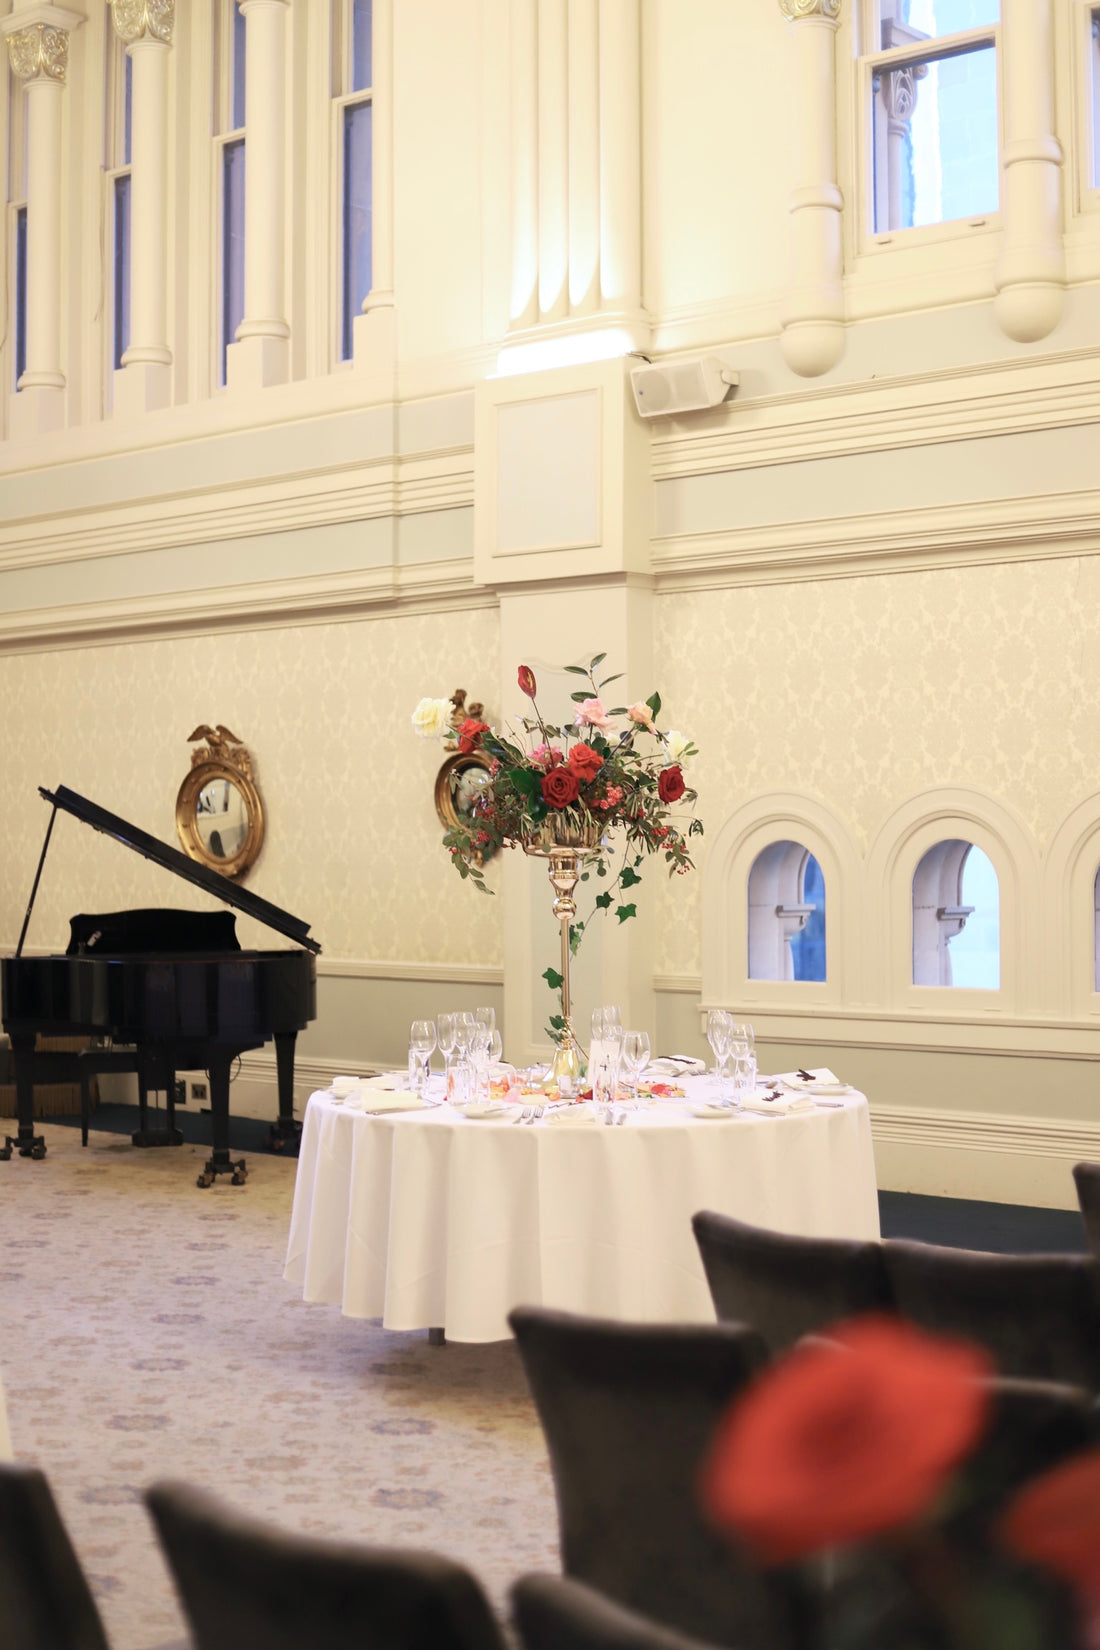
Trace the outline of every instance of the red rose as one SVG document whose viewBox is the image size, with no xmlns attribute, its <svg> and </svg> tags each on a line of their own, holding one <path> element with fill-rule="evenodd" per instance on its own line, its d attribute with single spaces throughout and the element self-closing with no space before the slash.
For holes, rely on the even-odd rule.
<svg viewBox="0 0 1100 1650">
<path fill-rule="evenodd" d="M 1080 1590 L 1100 1617 L 1100 1447 L 1067 1460 L 1026 1485 L 1009 1504 L 998 1523 L 997 1534 L 1003 1545 L 1024 1561 L 1044 1567 Z"/>
<path fill-rule="evenodd" d="M 829 1331 L 834 1343 L 800 1347 L 765 1373 L 725 1417 L 704 1467 L 701 1489 L 704 1506 L 715 1523 L 747 1542 L 764 1562 L 776 1564 L 895 1528 L 922 1511 L 978 1440 L 986 1420 L 988 1397 L 981 1380 L 993 1370 L 983 1350 L 967 1342 L 934 1337 L 898 1319 L 872 1314 Z"/>
<path fill-rule="evenodd" d="M 537 692 L 536 681 L 533 671 L 525 665 L 521 665 L 518 669 L 517 675 L 518 685 L 521 691 L 530 699 L 534 700 Z"/>
<path fill-rule="evenodd" d="M 459 751 L 468 754 L 472 752 L 481 742 L 483 734 L 490 731 L 488 725 L 482 721 L 468 717 L 459 728 L 458 746 Z"/>
<path fill-rule="evenodd" d="M 570 751 L 568 761 L 569 767 L 581 783 L 590 783 L 604 764 L 604 759 L 588 743 L 577 743 Z"/>
<path fill-rule="evenodd" d="M 658 777 L 658 794 L 662 803 L 668 804 L 679 800 L 684 794 L 686 787 L 681 768 L 677 764 L 662 769 Z"/>
<path fill-rule="evenodd" d="M 541 792 L 543 800 L 551 807 L 559 810 L 577 802 L 579 795 L 579 783 L 576 775 L 565 766 L 555 766 L 541 778 Z"/>
</svg>

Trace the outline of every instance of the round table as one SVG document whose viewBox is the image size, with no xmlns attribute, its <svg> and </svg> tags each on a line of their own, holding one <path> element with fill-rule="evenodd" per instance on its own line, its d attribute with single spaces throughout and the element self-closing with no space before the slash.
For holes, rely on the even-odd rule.
<svg viewBox="0 0 1100 1650">
<path fill-rule="evenodd" d="M 473 1120 L 446 1106 L 381 1116 L 348 1109 L 326 1092 L 312 1095 L 304 1119 L 285 1274 L 309 1302 L 338 1304 L 348 1317 L 378 1319 L 394 1331 L 441 1327 L 455 1341 L 484 1342 L 508 1337 L 507 1313 L 518 1304 L 535 1304 L 632 1321 L 713 1321 L 714 1311 L 690 1224 L 694 1212 L 707 1208 L 772 1229 L 807 1235 L 878 1238 L 880 1228 L 867 1099 L 851 1090 L 841 1102 L 787 1115 L 736 1113 L 715 1120 L 694 1118 L 688 1105 L 711 1092 L 705 1078 L 685 1082 L 686 1101 L 654 1103 L 629 1113 L 623 1126 Z"/>
</svg>

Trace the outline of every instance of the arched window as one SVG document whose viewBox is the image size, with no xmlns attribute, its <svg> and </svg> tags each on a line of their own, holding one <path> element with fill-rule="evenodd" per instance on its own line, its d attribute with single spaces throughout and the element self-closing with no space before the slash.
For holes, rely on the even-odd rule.
<svg viewBox="0 0 1100 1650">
<path fill-rule="evenodd" d="M 748 878 L 748 974 L 750 979 L 822 981 L 826 980 L 825 918 L 825 887 L 820 865 L 802 844 L 786 840 L 769 844 L 755 858 Z"/>
<path fill-rule="evenodd" d="M 956 838 L 938 842 L 922 856 L 913 877 L 913 984 L 925 986 L 948 986 L 992 990 L 1000 988 L 1000 915 L 999 886 L 996 872 L 986 853 L 970 842 Z"/>
</svg>

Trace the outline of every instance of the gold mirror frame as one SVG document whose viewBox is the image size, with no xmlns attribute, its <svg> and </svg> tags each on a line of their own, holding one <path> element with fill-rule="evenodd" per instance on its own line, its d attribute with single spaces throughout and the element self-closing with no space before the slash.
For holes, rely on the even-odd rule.
<svg viewBox="0 0 1100 1650">
<path fill-rule="evenodd" d="M 191 753 L 192 766 L 177 794 L 175 811 L 177 832 L 184 851 L 191 858 L 230 879 L 243 878 L 260 853 L 265 833 L 265 821 L 263 803 L 253 775 L 251 757 L 247 748 L 221 723 L 214 730 L 203 724 L 189 736 L 189 742 L 206 741 Z M 248 823 L 244 839 L 235 854 L 225 857 L 214 854 L 203 840 L 198 827 L 198 800 L 205 786 L 218 779 L 233 785 L 242 797 Z"/>
<path fill-rule="evenodd" d="M 448 757 L 441 766 L 436 777 L 434 799 L 437 814 L 446 831 L 468 822 L 464 816 L 460 815 L 454 804 L 453 785 L 455 776 L 475 767 L 491 773 L 493 760 L 482 750 L 475 750 L 468 753 L 460 752 Z"/>
</svg>

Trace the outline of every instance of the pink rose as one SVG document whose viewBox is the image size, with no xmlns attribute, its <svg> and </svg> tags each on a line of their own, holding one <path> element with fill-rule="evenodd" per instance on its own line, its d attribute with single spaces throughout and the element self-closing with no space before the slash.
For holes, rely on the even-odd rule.
<svg viewBox="0 0 1100 1650">
<path fill-rule="evenodd" d="M 647 728 L 652 728 L 654 718 L 651 707 L 646 702 L 637 702 L 629 707 L 627 714 L 634 723 Z"/>
<path fill-rule="evenodd" d="M 530 758 L 532 764 L 543 769 L 547 769 L 557 766 L 565 760 L 564 754 L 560 748 L 543 743 L 532 750 Z"/>
<path fill-rule="evenodd" d="M 603 703 L 599 697 L 585 699 L 580 706 L 575 719 L 577 726 L 587 725 L 603 730 L 610 726 L 611 720 Z"/>
</svg>

